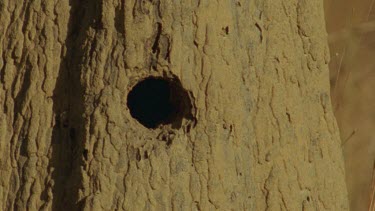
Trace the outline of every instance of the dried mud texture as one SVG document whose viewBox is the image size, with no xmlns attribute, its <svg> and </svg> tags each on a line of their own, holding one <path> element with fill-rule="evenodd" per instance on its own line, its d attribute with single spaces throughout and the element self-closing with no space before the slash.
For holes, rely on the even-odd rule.
<svg viewBox="0 0 375 211">
<path fill-rule="evenodd" d="M 102 0 L 84 1 L 25 1 L 1 0 L 0 5 L 0 73 L 1 79 L 0 100 L 0 207 L 4 210 L 117 210 L 348 210 L 343 160 L 337 126 L 332 112 L 329 94 L 328 70 L 329 54 L 327 45 L 322 1 L 191 1 L 187 2 L 156 0 L 106 1 Z M 140 80 L 148 76 L 178 78 L 190 97 L 192 118 L 183 119 L 179 128 L 165 125 L 153 130 L 144 127 L 131 117 L 126 100 L 130 89 Z"/>
</svg>

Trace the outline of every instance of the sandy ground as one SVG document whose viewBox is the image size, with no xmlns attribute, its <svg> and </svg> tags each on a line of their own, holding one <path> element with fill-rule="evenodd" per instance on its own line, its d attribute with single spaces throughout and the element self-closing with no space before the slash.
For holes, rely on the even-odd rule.
<svg viewBox="0 0 375 211">
<path fill-rule="evenodd" d="M 340 129 L 346 165 L 347 179 L 350 201 L 352 210 L 357 211 L 368 210 L 371 181 L 375 156 L 375 43 L 375 7 L 373 0 L 361 0 L 357 1 L 351 0 L 325 0 L 325 7 L 327 26 L 327 30 L 329 34 L 329 43 L 331 51 L 331 61 L 330 65 L 331 79 L 331 94 L 335 113 Z"/>
</svg>

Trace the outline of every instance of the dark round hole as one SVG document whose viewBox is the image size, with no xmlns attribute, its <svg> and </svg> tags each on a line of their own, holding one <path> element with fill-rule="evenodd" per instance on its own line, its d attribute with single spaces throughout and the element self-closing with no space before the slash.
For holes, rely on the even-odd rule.
<svg viewBox="0 0 375 211">
<path fill-rule="evenodd" d="M 190 106 L 187 105 L 187 94 L 182 88 L 180 82 L 175 80 L 156 77 L 150 77 L 141 81 L 135 85 L 128 95 L 127 102 L 128 107 L 133 118 L 137 119 L 141 124 L 148 128 L 155 128 L 162 124 L 166 124 L 180 122 L 185 112 Z"/>
<path fill-rule="evenodd" d="M 307 201 L 310 202 L 310 200 L 311 200 L 309 196 L 307 196 Z"/>
</svg>

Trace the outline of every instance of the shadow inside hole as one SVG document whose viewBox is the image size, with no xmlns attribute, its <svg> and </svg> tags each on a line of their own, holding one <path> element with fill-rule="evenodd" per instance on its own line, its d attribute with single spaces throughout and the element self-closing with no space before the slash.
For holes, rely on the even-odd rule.
<svg viewBox="0 0 375 211">
<path fill-rule="evenodd" d="M 192 108 L 189 96 L 186 90 L 183 89 L 181 84 L 178 79 L 155 77 L 148 77 L 135 85 L 128 95 L 127 101 L 127 105 L 130 110 L 131 116 L 143 125 L 148 128 L 154 129 L 155 128 L 162 124 L 171 124 L 173 128 L 181 128 L 183 118 L 192 119 L 191 108 Z"/>
</svg>

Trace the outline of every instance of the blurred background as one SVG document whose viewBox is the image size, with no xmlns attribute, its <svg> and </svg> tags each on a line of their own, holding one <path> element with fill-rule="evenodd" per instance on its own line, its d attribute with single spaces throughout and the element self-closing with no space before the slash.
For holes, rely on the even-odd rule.
<svg viewBox="0 0 375 211">
<path fill-rule="evenodd" d="M 356 211 L 369 210 L 375 164 L 375 7 L 375 0 L 324 0 L 325 5 L 326 27 L 327 27 L 329 44 L 331 52 L 330 72 L 331 94 L 332 102 L 335 114 L 340 130 L 345 160 L 346 170 L 346 177 L 349 194 L 351 210 Z"/>
</svg>

